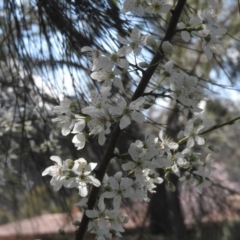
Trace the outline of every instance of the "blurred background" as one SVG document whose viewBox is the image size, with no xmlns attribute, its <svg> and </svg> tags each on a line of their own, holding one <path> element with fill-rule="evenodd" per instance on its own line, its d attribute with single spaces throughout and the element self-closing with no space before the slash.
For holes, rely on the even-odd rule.
<svg viewBox="0 0 240 240">
<path fill-rule="evenodd" d="M 42 178 L 41 174 L 44 169 L 51 165 L 50 156 L 57 155 L 63 159 L 83 157 L 89 161 L 100 162 L 105 147 L 100 147 L 94 139 L 78 152 L 72 142 L 72 135 L 62 136 L 60 127 L 52 123 L 53 107 L 59 104 L 59 96 L 63 94 L 83 107 L 89 102 L 91 90 L 100 91 L 100 86 L 90 76 L 88 56 L 80 51 L 83 45 L 112 52 L 119 48 L 116 33 L 126 38 L 135 24 L 144 34 L 149 33 L 157 39 L 162 40 L 171 14 L 155 17 L 150 16 L 140 17 L 120 14 L 118 0 L 5 0 L 0 3 L 0 177 L 0 240 L 41 239 L 73 239 L 76 228 L 71 223 L 73 219 L 81 220 L 81 213 L 75 204 L 80 200 L 77 190 L 63 188 L 58 192 L 54 192 L 49 183 L 50 177 Z M 240 240 L 240 163 L 239 122 L 226 126 L 206 135 L 209 145 L 217 145 L 220 149 L 214 156 L 214 165 L 216 169 L 211 176 L 212 186 L 204 190 L 201 196 L 193 186 L 182 190 L 181 183 L 175 175 L 171 176 L 171 180 L 177 187 L 176 192 L 171 192 L 164 183 L 158 186 L 149 203 L 123 201 L 122 211 L 129 216 L 129 223 L 125 225 L 126 231 L 123 239 L 194 240 Z M 221 40 L 221 44 L 215 47 L 213 61 L 208 61 L 203 53 L 199 39 L 193 35 L 190 43 L 186 44 L 178 33 L 172 40 L 174 51 L 172 59 L 183 70 L 200 78 L 199 84 L 204 87 L 206 95 L 200 104 L 204 109 L 206 117 L 220 124 L 240 116 L 240 83 L 239 79 L 240 67 L 240 18 L 237 0 L 217 1 L 222 7 L 216 10 L 220 26 L 227 28 L 227 32 Z M 153 134 L 157 136 L 160 129 L 164 129 L 171 138 L 175 139 L 178 132 L 183 129 L 182 114 L 176 102 L 161 98 L 156 99 L 156 104 L 150 96 L 147 100 L 151 106 L 145 113 L 146 117 L 144 128 L 134 123 L 123 132 L 117 146 L 122 153 L 126 152 L 130 143 L 138 139 L 144 140 L 145 134 Z M 126 92 L 126 98 L 130 99 L 141 76 L 137 69 L 130 67 L 131 75 L 123 72 L 122 77 Z M 197 10 L 207 8 L 207 2 L 202 0 L 196 1 L 188 0 L 180 21 L 187 22 L 191 16 L 196 16 Z M 159 74 L 164 69 L 164 64 L 160 63 L 159 68 L 152 80 L 148 90 L 157 85 Z M 149 61 L 153 55 L 151 48 L 146 48 L 138 61 Z M 207 149 L 196 147 L 196 151 L 206 155 Z M 109 170 L 114 173 L 120 169 L 120 165 L 116 165 Z M 118 93 L 113 91 L 111 97 L 115 97 Z M 63 236 L 59 229 L 66 231 Z M 89 235 L 85 239 L 95 239 Z"/>
</svg>

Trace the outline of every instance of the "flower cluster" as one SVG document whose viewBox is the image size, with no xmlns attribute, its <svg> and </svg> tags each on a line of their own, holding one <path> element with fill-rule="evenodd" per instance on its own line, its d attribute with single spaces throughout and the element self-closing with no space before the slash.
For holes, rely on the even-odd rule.
<svg viewBox="0 0 240 240">
<path fill-rule="evenodd" d="M 169 5 L 167 0 L 151 0 L 143 1 L 129 0 L 125 0 L 122 11 L 123 13 L 132 12 L 137 14 L 141 16 L 145 14 L 146 13 L 155 14 L 159 14 L 166 13 L 171 10 L 171 5 Z"/>
<path fill-rule="evenodd" d="M 198 16 L 192 17 L 187 23 L 183 23 L 183 22 L 178 23 L 178 27 L 181 31 L 181 35 L 182 39 L 186 42 L 190 41 L 191 37 L 191 34 L 200 37 L 202 41 L 202 48 L 208 59 L 212 59 L 213 53 L 216 44 L 220 43 L 219 37 L 220 37 L 228 31 L 224 28 L 220 27 L 217 21 L 217 17 L 215 13 L 218 6 L 215 2 L 214 0 L 213 1 L 209 1 L 210 5 L 210 6 L 205 9 L 201 11 L 198 11 Z"/>
<path fill-rule="evenodd" d="M 138 123 L 144 123 L 143 105 L 145 101 L 144 94 L 133 101 L 125 98 L 119 94 L 113 94 L 109 97 L 113 85 L 119 93 L 126 93 L 121 78 L 122 71 L 128 71 L 130 65 L 127 58 L 132 53 L 136 59 L 140 54 L 143 48 L 148 44 L 154 51 L 160 47 L 163 56 L 161 64 L 164 64 L 164 71 L 159 73 L 163 75 L 164 85 L 164 91 L 181 106 L 186 120 L 191 111 L 192 118 L 185 121 L 185 129 L 178 134 L 178 140 L 173 140 L 165 135 L 161 129 L 158 137 L 151 135 L 143 141 L 137 140 L 131 143 L 127 153 L 122 154 L 116 153 L 113 161 L 118 161 L 123 171 L 117 171 L 112 177 L 106 173 L 101 183 L 94 174 L 97 163 L 88 163 L 83 157 L 74 161 L 68 159 L 63 161 L 57 156 L 50 157 L 56 164 L 48 168 L 41 174 L 53 176 L 50 183 L 57 192 L 62 186 L 69 188 L 78 188 L 79 194 L 82 198 L 78 204 L 90 220 L 88 230 L 96 235 L 97 240 L 111 239 L 114 235 L 120 237 L 124 230 L 122 225 L 127 222 L 127 217 L 121 215 L 121 202 L 125 198 L 149 201 L 149 193 L 154 193 L 157 185 L 165 181 L 172 191 L 175 187 L 169 178 L 170 174 L 175 174 L 183 182 L 183 186 L 194 185 L 201 194 L 202 189 L 211 185 L 209 178 L 210 173 L 214 170 L 210 154 L 205 158 L 194 151 L 195 144 L 201 146 L 206 144 L 206 140 L 202 137 L 203 130 L 211 126 L 211 122 L 204 120 L 202 116 L 195 114 L 203 111 L 197 106 L 204 96 L 203 88 L 198 78 L 174 66 L 173 60 L 168 60 L 174 49 L 169 41 L 157 42 L 152 35 L 142 34 L 138 28 L 134 27 L 128 36 L 123 37 L 117 34 L 117 39 L 122 47 L 111 53 L 105 53 L 87 46 L 83 47 L 81 51 L 89 55 L 91 63 L 91 78 L 101 84 L 101 92 L 90 91 L 91 99 L 89 104 L 79 108 L 75 102 L 65 97 L 60 101 L 60 105 L 55 107 L 54 112 L 59 116 L 52 120 L 61 124 L 63 135 L 74 134 L 72 141 L 77 149 L 82 149 L 91 136 L 97 136 L 100 147 L 105 144 L 107 136 L 112 131 L 112 126 L 118 124 L 121 130 L 129 126 L 133 120 Z M 193 35 L 200 37 L 203 49 L 209 59 L 212 58 L 212 45 L 218 42 L 218 37 L 225 33 L 225 29 L 218 26 L 214 13 L 215 1 L 209 0 L 210 6 L 184 23 L 179 21 L 176 32 L 181 32 L 182 39 L 186 42 L 190 41 Z M 146 14 L 160 14 L 169 12 L 171 7 L 166 0 L 148 0 L 144 1 L 126 0 L 123 5 L 122 13 L 131 12 L 141 15 Z M 88 206 L 89 190 L 90 186 L 99 187 L 100 193 L 92 210 Z M 142 62 L 136 69 L 148 67 L 148 63 Z M 150 92 L 159 91 L 159 83 L 156 88 Z"/>
<path fill-rule="evenodd" d="M 78 159 L 74 161 L 69 159 L 62 161 L 60 157 L 56 156 L 51 156 L 51 160 L 55 162 L 54 165 L 47 168 L 43 171 L 42 176 L 48 175 L 52 176 L 50 183 L 53 187 L 54 191 L 57 191 L 63 186 L 67 188 L 79 188 L 79 195 L 82 197 L 86 197 L 88 194 L 89 185 L 94 185 L 92 186 L 98 187 L 101 185 L 100 181 L 93 176 L 92 172 L 96 167 L 98 163 L 89 163 L 83 158 Z"/>
<path fill-rule="evenodd" d="M 131 122 L 131 119 L 141 124 L 144 120 L 144 116 L 142 112 L 142 105 L 145 100 L 143 96 L 134 101 L 128 104 L 124 98 L 120 98 L 116 100 L 116 105 L 112 105 L 107 101 L 108 99 L 107 97 L 111 87 L 102 87 L 101 93 L 96 93 L 95 91 L 91 91 L 91 101 L 90 105 L 82 108 L 78 110 L 80 114 L 76 113 L 75 105 L 76 104 L 67 98 L 65 96 L 60 103 L 60 106 L 56 106 L 53 111 L 61 115 L 51 121 L 55 122 L 59 122 L 62 126 L 62 134 L 65 136 L 70 133 L 75 134 L 72 141 L 78 149 L 84 148 L 87 139 L 91 136 L 98 136 L 98 141 L 99 145 L 103 146 L 106 140 L 105 135 L 110 133 L 111 129 L 110 128 L 113 123 L 120 121 L 120 128 L 123 129 L 127 127 Z"/>
</svg>

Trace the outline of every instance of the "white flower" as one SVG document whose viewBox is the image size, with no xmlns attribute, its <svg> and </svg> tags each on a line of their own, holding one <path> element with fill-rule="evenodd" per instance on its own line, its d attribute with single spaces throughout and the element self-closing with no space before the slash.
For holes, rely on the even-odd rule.
<svg viewBox="0 0 240 240">
<path fill-rule="evenodd" d="M 112 234 L 110 233 L 108 228 L 99 228 L 96 222 L 92 221 L 90 221 L 88 225 L 88 229 L 90 233 L 96 234 L 96 240 L 103 240 L 112 239 Z"/>
<path fill-rule="evenodd" d="M 51 166 L 47 168 L 42 172 L 42 176 L 44 176 L 48 175 L 52 176 L 50 183 L 53 187 L 54 191 L 58 191 L 66 182 L 66 176 L 69 175 L 65 172 L 68 168 L 68 167 L 65 161 L 63 163 L 60 157 L 56 156 L 51 156 L 50 159 L 55 162 L 55 165 Z"/>
<path fill-rule="evenodd" d="M 77 134 L 73 137 L 72 141 L 77 149 L 78 150 L 82 149 L 83 148 L 84 148 L 86 141 L 86 139 L 84 133 L 81 132 Z"/>
<path fill-rule="evenodd" d="M 81 50 L 81 52 L 90 52 L 90 55 L 89 55 L 91 62 L 92 60 L 92 65 L 91 69 L 92 71 L 96 71 L 100 69 L 103 69 L 106 65 L 107 63 L 108 65 L 108 59 L 106 58 L 107 57 L 101 56 L 102 55 L 101 51 L 97 50 L 87 46 L 84 46 Z"/>
<path fill-rule="evenodd" d="M 76 186 L 78 187 L 79 191 L 79 195 L 82 197 L 86 197 L 88 194 L 88 188 L 87 184 L 90 184 L 96 186 L 94 187 L 99 187 L 101 184 L 99 180 L 93 176 L 91 174 L 97 165 L 97 163 L 90 163 L 88 164 L 86 160 L 83 158 L 81 158 L 74 161 L 74 165 L 72 169 L 72 170 L 77 176 L 75 180 L 76 182 Z"/>
<path fill-rule="evenodd" d="M 121 210 L 109 210 L 108 213 L 109 221 L 111 224 L 111 229 L 115 231 L 116 231 L 115 234 L 116 235 L 120 237 L 121 237 L 121 233 L 120 235 L 119 232 L 123 232 L 125 231 L 123 227 L 122 228 L 122 224 L 126 223 L 128 220 L 128 218 L 124 216 L 121 216 L 120 214 Z"/>
<path fill-rule="evenodd" d="M 202 43 L 202 48 L 204 52 L 209 60 L 212 59 L 213 55 L 213 53 L 212 53 L 215 49 L 215 44 L 221 43 L 220 42 L 220 40 L 214 35 L 212 35 L 208 34 L 204 39 L 204 41 Z"/>
<path fill-rule="evenodd" d="M 125 57 L 127 54 L 127 52 L 122 50 L 118 50 L 120 51 L 110 54 L 109 53 L 106 57 L 108 58 L 108 62 L 107 63 L 103 69 L 104 70 L 111 72 L 114 66 L 116 68 L 117 66 L 124 69 L 128 69 L 129 65 L 129 63 L 126 59 L 122 58 Z"/>
<path fill-rule="evenodd" d="M 138 200 L 143 201 L 149 202 L 150 200 L 148 196 L 148 192 L 153 193 L 157 192 L 155 190 L 156 186 L 154 182 L 151 178 L 148 177 L 148 170 L 144 170 L 146 171 L 138 177 L 133 184 L 133 187 L 135 191 L 135 196 Z M 159 178 L 158 180 L 157 178 L 157 183 L 162 183 L 161 178 Z"/>
<path fill-rule="evenodd" d="M 130 103 L 129 107 L 127 107 L 127 102 L 122 98 L 118 99 L 117 102 L 118 107 L 111 107 L 109 110 L 112 115 L 122 115 L 121 119 L 120 120 L 120 128 L 123 129 L 127 127 L 131 122 L 131 120 L 134 120 L 139 123 L 142 123 L 144 119 L 144 115 L 140 112 L 138 111 L 140 107 L 144 102 L 145 101 L 144 97 L 141 97 Z"/>
<path fill-rule="evenodd" d="M 207 187 L 211 186 L 211 182 L 207 179 L 209 176 L 212 170 L 216 169 L 215 168 L 208 164 L 207 164 L 203 166 L 200 166 L 198 170 L 194 171 L 193 173 L 199 176 L 201 176 L 201 179 L 198 179 L 197 188 L 197 190 L 201 195 L 202 193 L 203 188 L 207 188 Z"/>
<path fill-rule="evenodd" d="M 60 106 L 55 106 L 53 112 L 54 112 L 61 115 L 56 118 L 52 119 L 53 122 L 59 122 L 61 125 L 62 123 L 62 133 L 64 136 L 68 135 L 73 127 L 75 122 L 74 118 L 75 118 L 71 111 L 71 107 L 72 101 L 69 99 L 65 97 L 62 98 L 64 99 L 60 101 Z"/>
<path fill-rule="evenodd" d="M 99 145 L 103 146 L 106 140 L 105 134 L 109 134 L 110 132 L 111 123 L 110 123 L 108 115 L 106 115 L 105 111 L 100 111 L 94 113 L 96 114 L 91 116 L 91 120 L 87 123 L 88 126 L 90 131 L 89 135 L 98 135 L 98 141 Z M 86 114 L 88 114 L 86 110 Z"/>
<path fill-rule="evenodd" d="M 59 115 L 65 114 L 69 115 L 71 112 L 70 105 L 71 107 L 72 102 L 71 100 L 64 96 L 63 96 L 60 101 L 60 106 L 55 106 L 53 110 L 53 112 L 58 114 Z"/>
<path fill-rule="evenodd" d="M 198 78 L 193 76 L 189 76 L 188 74 L 182 72 L 175 75 L 175 79 L 172 79 L 170 86 L 171 91 L 171 96 L 176 99 L 186 108 L 194 112 L 198 112 L 203 110 L 199 108 L 198 107 L 198 103 L 203 97 L 203 90 L 197 85 L 198 83 Z"/>
<path fill-rule="evenodd" d="M 105 206 L 103 197 L 100 197 L 98 204 L 98 210 L 96 209 L 90 210 L 86 210 L 86 215 L 96 223 L 96 228 L 97 226 L 99 230 L 106 229 L 111 232 L 115 235 L 119 237 L 121 237 L 121 236 L 120 232 L 124 232 L 124 227 L 123 229 L 122 224 L 126 223 L 128 219 L 125 217 L 120 215 L 121 209 L 107 210 Z M 98 235 L 100 235 L 99 232 Z"/>
<path fill-rule="evenodd" d="M 198 145 L 204 145 L 205 143 L 205 141 L 203 137 L 199 136 L 200 135 L 200 131 L 207 126 L 209 126 L 213 124 L 213 122 L 204 120 L 199 117 L 194 117 L 196 118 L 190 119 L 187 123 L 186 128 L 183 133 L 184 136 L 188 137 L 187 146 L 187 148 L 192 148 L 194 145 L 194 140 L 196 141 Z"/>
<path fill-rule="evenodd" d="M 105 71 L 107 70 L 102 70 L 94 72 L 91 74 L 91 78 L 98 81 L 99 82 L 103 82 L 103 86 L 106 87 L 112 86 L 111 85 L 112 80 L 114 84 L 123 91 L 124 91 L 124 88 L 121 80 L 118 76 L 117 78 L 116 75 L 120 75 L 121 73 L 122 72 L 118 69 L 116 67 L 113 71 L 111 70 Z"/>
<path fill-rule="evenodd" d="M 130 35 L 130 40 L 122 38 L 118 33 L 117 37 L 119 42 L 125 45 L 129 45 L 130 46 L 126 46 L 120 49 L 119 52 L 122 52 L 126 54 L 124 55 L 127 55 L 133 51 L 135 55 L 139 55 L 142 49 L 140 46 L 145 46 L 146 44 L 147 39 L 149 35 L 142 35 L 138 28 L 135 26 Z"/>
<path fill-rule="evenodd" d="M 161 147 L 164 151 L 165 152 L 169 155 L 171 155 L 170 149 L 171 150 L 176 150 L 179 146 L 178 144 L 174 142 L 171 138 L 166 138 L 168 137 L 164 134 L 163 130 L 160 130 L 159 133 L 159 137 L 161 141 L 160 145 Z"/>
<path fill-rule="evenodd" d="M 103 201 L 99 201 L 98 204 L 98 208 L 99 210 L 94 209 L 92 210 L 86 210 L 86 213 L 87 217 L 95 219 L 97 219 L 97 226 L 101 229 L 108 229 L 110 228 L 107 220 L 107 213 L 104 202 Z"/>
<path fill-rule="evenodd" d="M 220 35 L 225 34 L 227 30 L 224 28 L 219 27 L 219 24 L 217 22 L 217 17 L 213 8 L 212 7 L 208 7 L 201 12 L 200 10 L 198 13 L 199 16 L 202 20 L 203 24 L 205 24 L 206 29 L 209 33 L 211 35 Z"/>
<path fill-rule="evenodd" d="M 177 24 L 177 27 L 180 29 L 186 29 L 186 30 L 181 31 L 181 36 L 184 41 L 187 42 L 191 39 L 191 35 L 190 34 L 188 30 L 187 32 L 187 29 L 185 28 L 195 27 L 193 26 L 201 23 L 201 19 L 198 17 L 192 17 L 194 18 L 190 18 L 189 22 L 185 24 L 186 23 L 181 22 Z"/>
<path fill-rule="evenodd" d="M 126 171 L 129 171 L 134 172 L 135 177 L 137 178 L 142 176 L 142 171 L 146 168 L 150 168 L 151 166 L 151 164 L 148 153 L 141 148 L 138 148 L 135 144 L 131 144 L 129 149 L 128 151 L 133 161 L 129 161 L 126 163 L 122 164 L 122 168 Z"/>
<path fill-rule="evenodd" d="M 122 172 L 119 172 L 115 174 L 114 177 L 109 177 L 109 179 L 108 179 L 111 190 L 109 191 L 104 192 L 101 196 L 103 198 L 113 198 L 113 203 L 114 209 L 119 209 L 121 204 L 122 198 L 123 197 L 125 198 L 132 197 L 134 192 L 132 188 L 133 180 L 129 178 L 122 178 Z"/>
<path fill-rule="evenodd" d="M 154 157 L 152 161 L 152 165 L 158 168 L 163 168 L 172 166 L 173 163 L 171 159 L 165 157 L 159 156 L 155 156 L 157 157 Z"/>
<path fill-rule="evenodd" d="M 145 176 L 147 181 L 149 181 L 156 184 L 160 184 L 164 181 L 163 180 L 160 176 L 159 178 L 159 173 L 155 172 L 157 171 L 152 169 L 147 169 L 147 168 L 143 170 L 143 176 Z"/>
<path fill-rule="evenodd" d="M 82 132 L 85 127 L 86 123 L 85 124 L 85 119 L 80 119 L 77 123 L 76 122 L 72 131 L 73 134 L 77 134 L 73 137 L 72 141 L 75 145 L 76 148 L 77 146 L 77 150 L 84 148 L 86 140 L 84 133 Z"/>
<path fill-rule="evenodd" d="M 178 179 L 182 182 L 183 182 L 182 187 L 183 190 L 186 190 L 187 187 L 195 184 L 195 180 L 193 176 L 193 175 L 186 171 L 182 177 Z"/>
<path fill-rule="evenodd" d="M 146 8 L 145 7 L 145 12 L 155 14 L 168 13 L 166 12 L 170 11 L 171 7 L 169 4 L 167 4 L 165 0 L 149 0 L 145 1 L 150 5 Z"/>
<path fill-rule="evenodd" d="M 52 119 L 53 122 L 60 122 L 58 123 L 62 124 L 62 129 L 61 131 L 63 136 L 64 136 L 68 135 L 71 131 L 75 123 L 74 115 L 70 114 L 71 115 L 62 115 L 56 118 Z"/>
</svg>

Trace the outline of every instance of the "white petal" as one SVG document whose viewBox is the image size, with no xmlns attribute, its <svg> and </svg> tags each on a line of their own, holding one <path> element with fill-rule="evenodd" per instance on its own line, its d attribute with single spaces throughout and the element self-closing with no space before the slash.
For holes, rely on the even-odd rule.
<svg viewBox="0 0 240 240">
<path fill-rule="evenodd" d="M 122 164 L 122 166 L 123 170 L 128 171 L 134 169 L 136 165 L 134 162 L 129 162 Z"/>
<path fill-rule="evenodd" d="M 179 145 L 178 144 L 174 142 L 170 142 L 168 145 L 169 149 L 177 149 Z"/>
<path fill-rule="evenodd" d="M 63 124 L 62 128 L 62 132 L 61 130 L 63 136 L 65 136 L 69 134 L 71 130 L 72 126 L 72 122 L 71 121 L 69 122 L 65 122 L 67 123 Z"/>
<path fill-rule="evenodd" d="M 108 229 L 108 225 L 105 219 L 101 218 L 99 219 L 97 224 L 100 229 Z"/>
<path fill-rule="evenodd" d="M 90 162 L 92 163 L 89 163 L 85 169 L 85 171 L 91 172 L 94 168 L 95 170 L 95 168 L 97 165 L 97 163 Z"/>
<path fill-rule="evenodd" d="M 132 120 L 133 120 L 139 123 L 143 123 L 143 122 L 145 118 L 144 114 L 140 112 L 134 111 L 131 113 L 131 116 Z"/>
<path fill-rule="evenodd" d="M 204 138 L 203 138 L 199 136 L 195 136 L 195 139 L 198 145 L 204 145 L 205 143 L 205 142 Z"/>
<path fill-rule="evenodd" d="M 101 184 L 101 182 L 96 178 L 92 176 L 89 176 L 89 179 L 91 179 L 92 186 L 93 184 L 95 187 L 99 187 Z"/>
<path fill-rule="evenodd" d="M 140 106 L 144 103 L 145 99 L 144 97 L 139 97 L 139 98 L 132 102 L 130 104 L 129 108 L 132 110 L 138 110 Z"/>
<path fill-rule="evenodd" d="M 172 70 L 174 65 L 172 60 L 168 61 L 165 65 L 165 69 L 167 72 L 171 72 L 171 70 Z"/>
<path fill-rule="evenodd" d="M 115 106 L 111 107 L 110 107 L 109 111 L 111 114 L 112 115 L 119 115 L 117 116 L 122 115 L 123 111 L 124 110 L 119 107 L 113 107 Z"/>
<path fill-rule="evenodd" d="M 62 166 L 62 161 L 60 157 L 56 156 L 51 156 L 50 159 L 58 164 L 58 166 Z"/>
<path fill-rule="evenodd" d="M 127 178 L 123 178 L 120 184 L 120 187 L 125 189 L 129 189 L 129 187 L 133 184 L 133 180 L 129 178 L 125 177 Z"/>
<path fill-rule="evenodd" d="M 87 217 L 92 218 L 97 218 L 99 214 L 97 210 L 86 210 L 85 212 Z"/>
<path fill-rule="evenodd" d="M 127 45 L 128 44 L 128 40 L 122 37 L 118 34 L 117 33 L 117 38 L 120 43 Z"/>
<path fill-rule="evenodd" d="M 109 177 L 109 183 L 112 189 L 117 190 L 119 189 L 119 182 L 113 177 Z"/>
<path fill-rule="evenodd" d="M 182 22 L 181 22 L 177 24 L 177 27 L 180 29 L 182 29 L 186 27 L 186 25 Z"/>
<path fill-rule="evenodd" d="M 107 192 L 109 191 L 105 192 L 101 195 L 103 198 L 111 198 L 115 197 L 116 193 L 112 192 Z"/>
<path fill-rule="evenodd" d="M 169 11 L 170 11 L 171 7 L 171 5 L 167 4 L 165 5 L 161 8 L 161 12 L 166 13 Z"/>
<path fill-rule="evenodd" d="M 42 172 L 42 176 L 51 175 L 48 173 L 51 173 L 51 170 L 53 166 L 51 166 L 47 168 Z"/>
<path fill-rule="evenodd" d="M 126 108 L 127 104 L 126 100 L 123 98 L 119 98 L 117 101 L 117 105 L 123 110 Z"/>
<path fill-rule="evenodd" d="M 91 47 L 85 46 L 81 48 L 81 52 L 93 51 L 93 49 Z"/>
<path fill-rule="evenodd" d="M 192 148 L 194 145 L 194 139 L 191 137 L 190 136 L 187 142 L 187 148 Z"/>
<path fill-rule="evenodd" d="M 189 24 L 192 25 L 196 25 L 201 23 L 201 19 L 197 16 L 198 17 L 194 17 L 190 19 Z"/>
<path fill-rule="evenodd" d="M 120 195 L 116 195 L 113 200 L 113 205 L 114 209 L 119 209 L 121 204 L 122 198 Z"/>
<path fill-rule="evenodd" d="M 99 133 L 98 142 L 100 146 L 103 146 L 104 145 L 106 140 L 105 133 L 104 131 Z"/>
<path fill-rule="evenodd" d="M 118 64 L 119 66 L 125 69 L 128 69 L 129 65 L 128 61 L 125 59 L 119 59 Z"/>
<path fill-rule="evenodd" d="M 133 51 L 136 56 L 138 56 L 141 52 L 142 48 L 140 47 L 138 47 L 133 50 Z"/>
<path fill-rule="evenodd" d="M 85 120 L 80 120 L 79 122 L 75 123 L 74 127 L 72 131 L 72 133 L 78 133 L 82 132 L 82 131 L 85 127 Z"/>
<path fill-rule="evenodd" d="M 188 42 L 191 38 L 190 34 L 188 34 L 190 33 L 186 31 L 182 31 L 181 34 L 182 39 L 186 42 Z"/>
<path fill-rule="evenodd" d="M 88 191 L 87 187 L 85 183 L 80 183 L 83 184 L 78 186 L 79 191 L 79 195 L 82 197 L 86 197 L 88 195 Z"/>
<path fill-rule="evenodd" d="M 120 125 L 119 125 L 121 129 L 123 129 L 127 127 L 131 122 L 130 118 L 128 117 L 130 116 L 125 115 L 124 114 L 120 120 Z"/>
<path fill-rule="evenodd" d="M 122 81 L 120 78 L 116 78 L 116 76 L 113 80 L 113 82 L 120 90 L 124 92 L 124 89 Z"/>
<path fill-rule="evenodd" d="M 126 56 L 132 52 L 132 48 L 130 47 L 123 47 L 118 50 L 118 55 L 121 56 Z"/>
<path fill-rule="evenodd" d="M 172 48 L 172 44 L 169 43 L 169 41 L 164 41 L 162 45 L 162 51 L 163 49 L 164 53 L 171 54 L 173 49 Z"/>
</svg>

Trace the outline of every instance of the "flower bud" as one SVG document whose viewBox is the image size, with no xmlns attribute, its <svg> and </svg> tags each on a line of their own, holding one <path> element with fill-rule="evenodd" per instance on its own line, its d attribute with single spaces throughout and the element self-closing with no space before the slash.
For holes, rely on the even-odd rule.
<svg viewBox="0 0 240 240">
<path fill-rule="evenodd" d="M 114 150 L 114 154 L 119 155 L 120 153 L 118 148 L 115 148 Z"/>
<path fill-rule="evenodd" d="M 151 36 L 150 35 L 147 39 L 146 43 L 148 43 L 146 44 L 152 47 L 157 47 L 157 45 L 155 39 Z"/>
<path fill-rule="evenodd" d="M 172 45 L 168 42 L 170 41 L 164 41 L 162 45 L 162 51 L 163 49 L 164 53 L 169 54 L 171 54 L 173 49 L 172 50 Z"/>
<path fill-rule="evenodd" d="M 138 65 L 142 68 L 146 68 L 150 65 L 148 63 L 144 62 L 140 62 Z"/>
<path fill-rule="evenodd" d="M 110 161 L 109 165 L 112 166 L 114 166 L 116 163 L 116 158 L 112 158 Z"/>
</svg>

